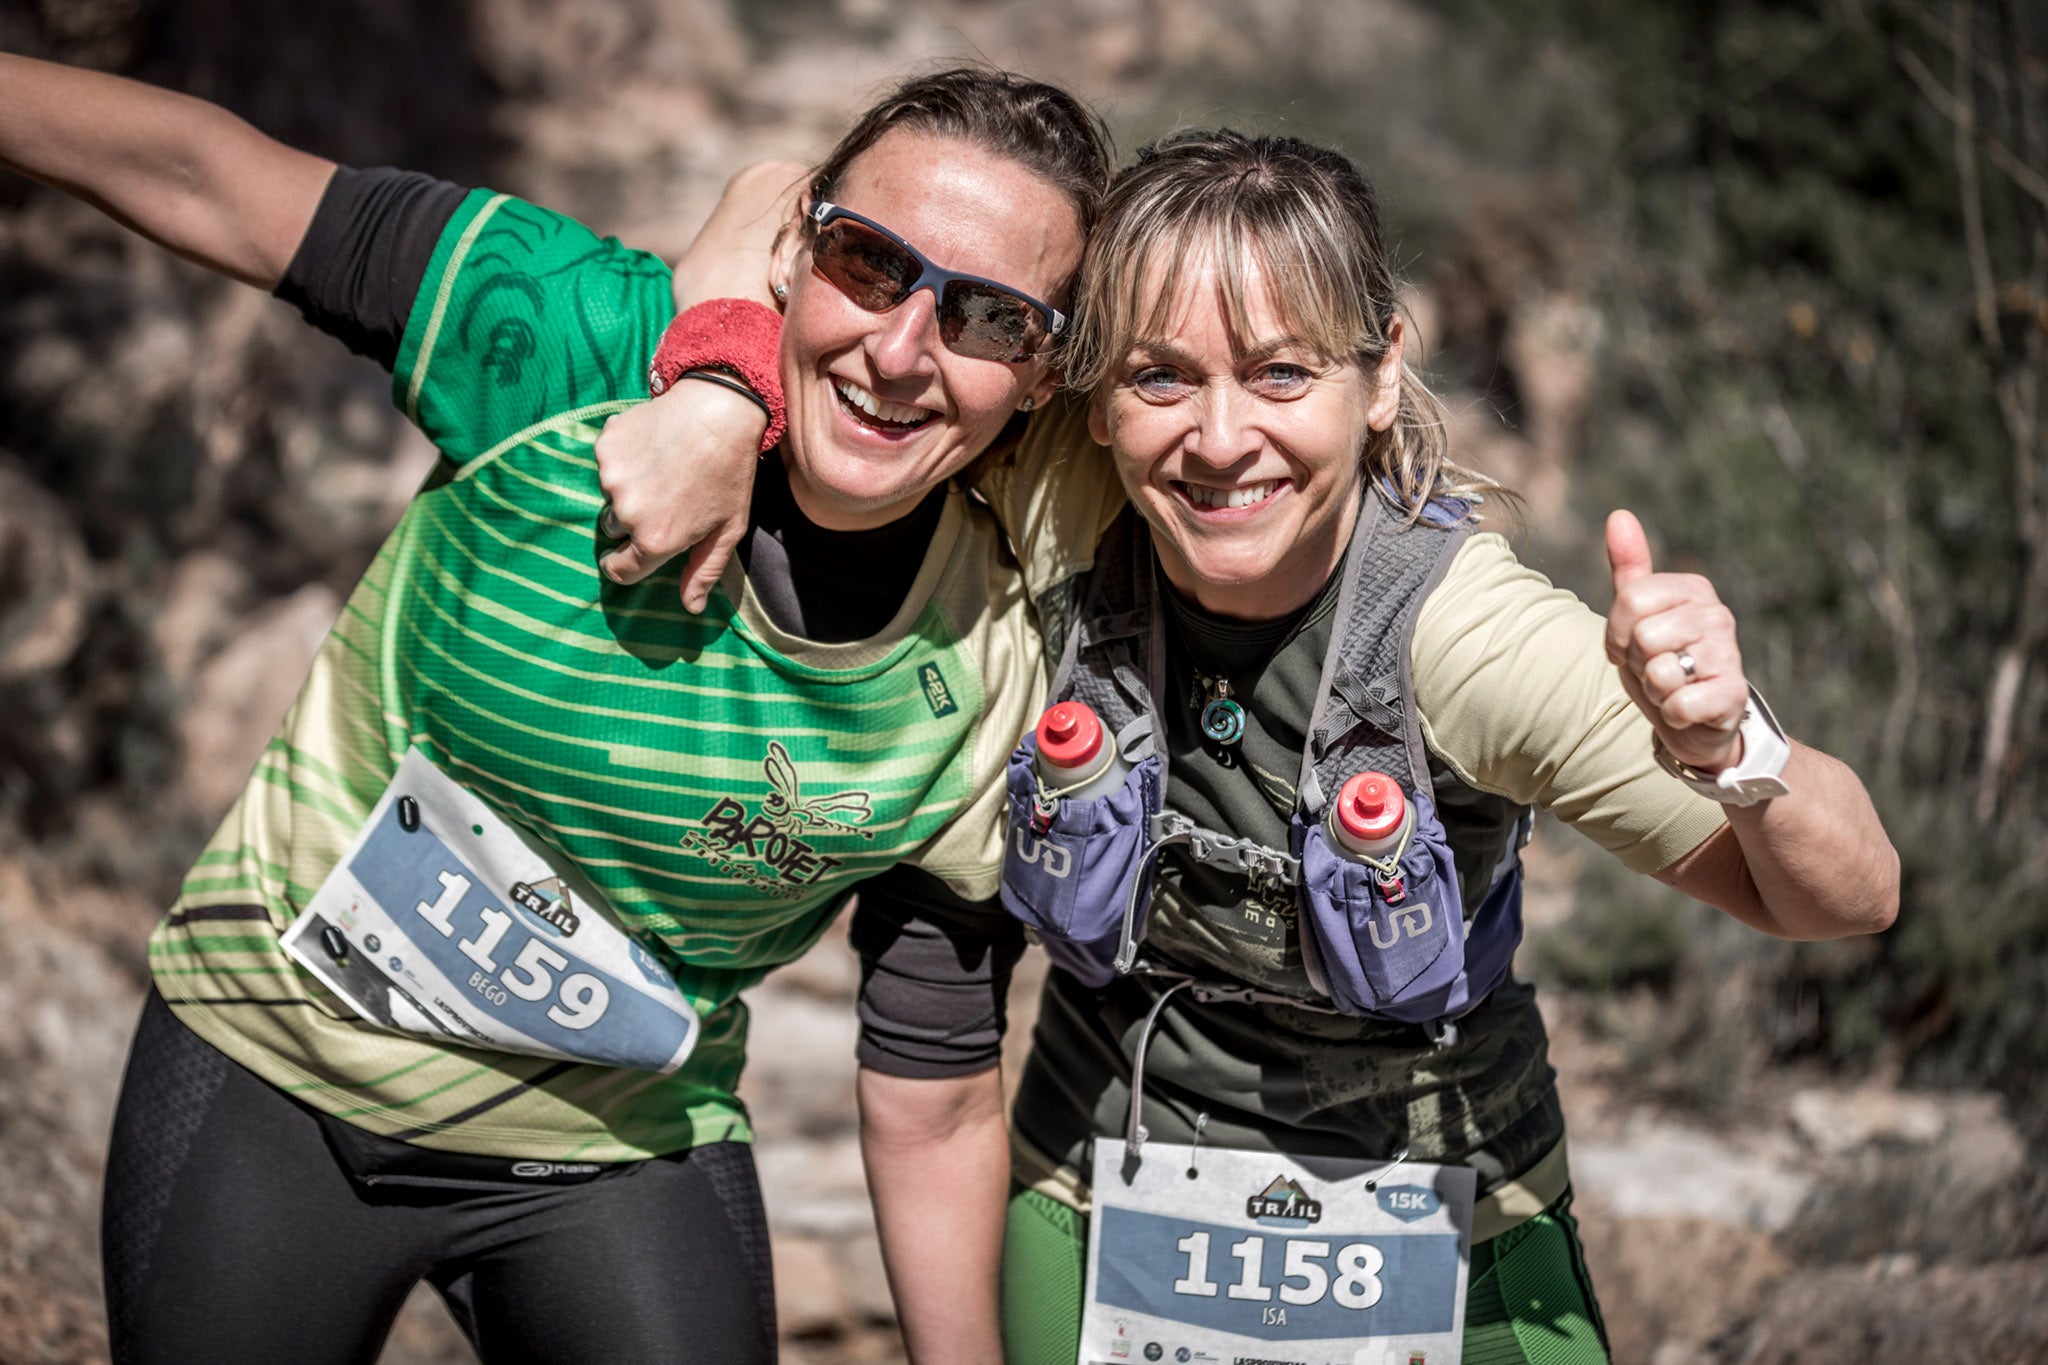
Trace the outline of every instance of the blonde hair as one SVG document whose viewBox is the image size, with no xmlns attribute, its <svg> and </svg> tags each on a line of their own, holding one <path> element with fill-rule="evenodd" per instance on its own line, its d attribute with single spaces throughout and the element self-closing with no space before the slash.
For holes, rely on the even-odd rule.
<svg viewBox="0 0 2048 1365">
<path fill-rule="evenodd" d="M 1256 273 L 1289 329 L 1328 361 L 1353 359 L 1369 373 L 1389 354 L 1399 281 L 1382 235 L 1376 195 L 1367 177 L 1342 153 L 1289 137 L 1252 137 L 1230 130 L 1185 130 L 1146 146 L 1113 183 L 1084 257 L 1074 325 L 1060 355 L 1070 387 L 1092 393 L 1137 344 L 1167 331 L 1184 276 L 1213 253 L 1226 318 L 1238 335 L 1252 335 L 1246 281 Z M 1361 455 L 1368 481 L 1384 481 L 1413 522 L 1431 498 L 1444 496 L 1475 502 L 1506 489 L 1448 459 L 1447 409 L 1404 356 L 1400 367 L 1398 414 L 1388 430 L 1371 434 Z"/>
</svg>

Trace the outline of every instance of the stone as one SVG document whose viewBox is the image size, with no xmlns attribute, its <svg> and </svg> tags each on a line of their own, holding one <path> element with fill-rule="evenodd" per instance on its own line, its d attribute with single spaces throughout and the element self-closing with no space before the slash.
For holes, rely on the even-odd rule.
<svg viewBox="0 0 2048 1365">
<path fill-rule="evenodd" d="M 1880 1140 L 1923 1146 L 1939 1139 L 1947 1126 L 1944 1114 L 1945 1099 L 1874 1087 L 1851 1089 L 1810 1088 L 1792 1095 L 1788 1110 L 1795 1129 L 1813 1148 L 1826 1155 L 1839 1155 Z"/>
<path fill-rule="evenodd" d="M 1775 1231 L 1788 1224 L 1812 1187 L 1813 1179 L 1764 1154 L 1747 1151 L 1709 1133 L 1651 1119 L 1629 1122 L 1620 1141 L 1613 1143 L 1573 1142 L 1569 1157 L 1575 1186 L 1599 1198 L 1617 1216 L 1628 1218 L 1684 1218 Z"/>
<path fill-rule="evenodd" d="M 773 1232 L 822 1237 L 874 1236 L 874 1223 L 857 1139 L 850 1133 L 841 1137 L 807 1141 L 762 1140 L 755 1143 L 755 1158 Z"/>
<path fill-rule="evenodd" d="M 315 653 L 331 627 L 342 603 L 333 590 L 317 582 L 264 609 L 196 672 L 180 728 L 185 760 L 185 784 L 190 798 L 205 810 L 222 811 L 240 794 L 251 770 L 304 681 Z"/>
<path fill-rule="evenodd" d="M 779 1330 L 784 1337 L 834 1334 L 840 1330 L 847 1317 L 848 1303 L 831 1243 L 815 1237 L 783 1236 L 774 1239 L 772 1252 Z"/>
<path fill-rule="evenodd" d="M 852 1313 L 861 1321 L 874 1324 L 893 1323 L 897 1320 L 896 1308 L 878 1243 L 871 1238 L 841 1241 L 834 1247 L 843 1283 Z"/>
<path fill-rule="evenodd" d="M 10 456 L 0 453 L 0 680 L 18 679 L 56 668 L 68 660 L 82 639 L 92 600 L 93 573 L 74 517 L 57 498 L 36 484 L 26 469 Z"/>
</svg>

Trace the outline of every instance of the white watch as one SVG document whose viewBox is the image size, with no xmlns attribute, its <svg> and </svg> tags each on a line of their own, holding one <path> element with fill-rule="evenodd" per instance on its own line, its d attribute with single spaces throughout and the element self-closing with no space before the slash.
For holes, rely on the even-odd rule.
<svg viewBox="0 0 2048 1365">
<path fill-rule="evenodd" d="M 1660 737 L 1653 741 L 1653 752 L 1661 767 L 1699 793 L 1725 805 L 1745 807 L 1788 794 L 1790 789 L 1780 776 L 1791 754 L 1789 742 L 1761 696 L 1751 687 L 1750 700 L 1738 728 L 1744 747 L 1741 761 L 1714 774 L 1704 773 L 1681 762 L 1666 747 Z"/>
</svg>

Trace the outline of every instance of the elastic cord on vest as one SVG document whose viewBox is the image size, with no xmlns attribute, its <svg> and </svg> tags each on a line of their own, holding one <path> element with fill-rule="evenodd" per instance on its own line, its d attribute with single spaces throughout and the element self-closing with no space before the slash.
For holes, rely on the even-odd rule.
<svg viewBox="0 0 2048 1365">
<path fill-rule="evenodd" d="M 1138 946 L 1136 931 L 1136 923 L 1141 895 L 1146 890 L 1150 862 L 1165 848 L 1173 844 L 1190 842 L 1190 833 L 1186 830 L 1177 830 L 1153 842 L 1142 851 L 1128 883 L 1117 951 L 1112 965 L 1117 974 L 1128 974 L 1135 965 Z"/>
<path fill-rule="evenodd" d="M 1145 974 L 1163 977 L 1178 977 L 1154 1002 L 1142 1023 L 1134 1054 L 1125 1136 L 1125 1154 L 1121 1173 L 1126 1182 L 1134 1177 L 1142 1161 L 1142 1147 L 1151 1135 L 1142 1121 L 1143 1084 L 1146 1056 L 1150 1038 L 1167 1003 L 1179 990 L 1190 989 L 1197 1000 L 1231 998 L 1262 999 L 1331 1014 L 1343 1013 L 1246 988 L 1216 987 L 1208 989 L 1232 992 L 1229 996 L 1208 996 L 1202 983 L 1197 978 L 1140 966 Z M 1389 1163 L 1365 1182 L 1364 1188 L 1371 1193 L 1409 1159 L 1410 1148 L 1405 1144 L 1390 1157 Z M 1195 1128 L 1195 1144 L 1199 1143 L 1209 1115 L 1205 1112 L 1198 1116 Z"/>
<path fill-rule="evenodd" d="M 1048 789 L 1041 776 L 1035 776 L 1038 800 L 1044 807 L 1050 807 L 1054 802 L 1072 792 L 1082 789 L 1108 772 L 1119 756 L 1115 745 L 1103 744 L 1101 762 L 1094 768 L 1079 778 L 1060 787 Z"/>
<path fill-rule="evenodd" d="M 1125 1136 L 1124 1176 L 1127 1180 L 1134 1174 L 1141 1160 L 1140 1151 L 1149 1134 L 1141 1119 L 1144 1066 L 1149 1039 L 1166 1004 L 1176 993 L 1195 984 L 1191 980 L 1181 980 L 1171 985 L 1159 996 L 1146 1015 L 1140 1030 L 1134 1055 L 1130 1099 Z"/>
</svg>

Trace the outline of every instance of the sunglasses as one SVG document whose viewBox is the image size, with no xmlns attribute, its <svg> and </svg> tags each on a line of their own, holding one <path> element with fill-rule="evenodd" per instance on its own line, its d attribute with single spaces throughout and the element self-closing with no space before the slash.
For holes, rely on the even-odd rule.
<svg viewBox="0 0 2048 1365">
<path fill-rule="evenodd" d="M 808 212 L 817 232 L 811 248 L 813 269 L 859 308 L 878 315 L 895 309 L 921 288 L 934 291 L 943 345 L 961 356 L 1013 363 L 1030 359 L 1066 327 L 1067 316 L 1038 300 L 993 280 L 940 268 L 904 240 L 873 221 L 831 203 L 819 201 Z"/>
</svg>

